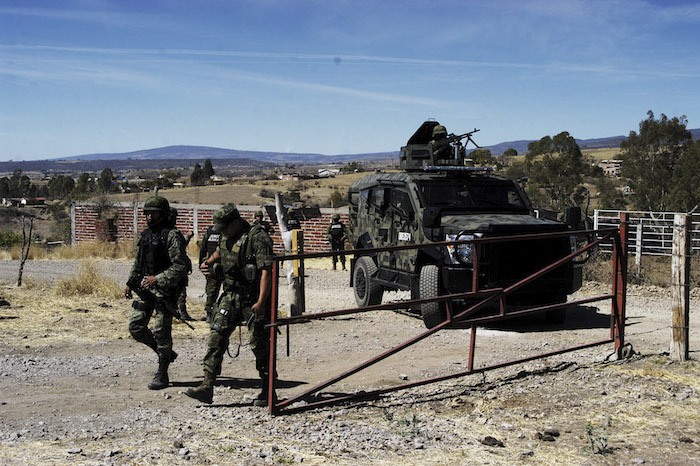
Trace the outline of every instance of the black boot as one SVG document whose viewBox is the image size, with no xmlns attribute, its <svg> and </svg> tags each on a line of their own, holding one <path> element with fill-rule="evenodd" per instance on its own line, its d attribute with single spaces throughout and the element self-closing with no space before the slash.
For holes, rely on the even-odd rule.
<svg viewBox="0 0 700 466">
<path fill-rule="evenodd" d="M 254 400 L 253 402 L 253 406 L 260 407 L 268 407 L 268 392 L 269 394 L 267 380 L 263 380 L 263 385 L 262 390 Z"/>
<path fill-rule="evenodd" d="M 176 354 L 173 351 L 171 358 L 159 358 L 159 366 L 154 378 L 148 385 L 149 390 L 159 390 L 168 387 L 169 383 L 168 371 L 168 367 L 171 361 L 174 360 L 174 355 L 176 358 Z"/>
<path fill-rule="evenodd" d="M 200 385 L 194 388 L 187 389 L 184 393 L 188 396 L 197 400 L 204 403 L 211 404 L 213 401 L 213 390 L 216 376 L 211 373 L 207 371 L 204 371 L 204 379 Z"/>
</svg>

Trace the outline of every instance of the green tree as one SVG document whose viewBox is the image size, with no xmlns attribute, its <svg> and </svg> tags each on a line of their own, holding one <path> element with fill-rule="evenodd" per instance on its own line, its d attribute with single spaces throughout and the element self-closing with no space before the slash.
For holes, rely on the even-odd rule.
<svg viewBox="0 0 700 466">
<path fill-rule="evenodd" d="M 476 149 L 469 153 L 468 157 L 477 165 L 491 165 L 496 164 L 496 161 L 492 155 L 490 150 L 486 149 Z"/>
<path fill-rule="evenodd" d="M 615 187 L 614 183 L 604 176 L 598 179 L 596 185 L 599 195 L 599 202 L 598 207 L 602 209 L 619 210 L 625 210 L 627 202 L 621 192 Z"/>
<path fill-rule="evenodd" d="M 76 185 L 75 190 L 78 194 L 83 195 L 90 193 L 94 190 L 94 181 L 88 173 L 82 173 L 79 177 Z"/>
<path fill-rule="evenodd" d="M 64 175 L 56 175 L 51 178 L 47 184 L 48 196 L 53 199 L 66 199 L 75 188 L 75 183 L 72 177 Z"/>
<path fill-rule="evenodd" d="M 673 188 L 671 189 L 669 207 L 675 211 L 688 212 L 700 203 L 700 141 L 695 141 L 680 156 L 673 174 Z"/>
<path fill-rule="evenodd" d="M 507 157 L 513 157 L 518 155 L 518 151 L 513 148 L 510 148 L 505 151 L 504 151 L 503 155 Z"/>
<path fill-rule="evenodd" d="M 204 174 L 202 169 L 200 165 L 196 163 L 190 177 L 191 184 L 195 186 L 200 186 L 204 184 L 205 180 Z"/>
<path fill-rule="evenodd" d="M 212 165 L 211 159 L 206 159 L 204 165 L 203 172 L 204 178 L 208 179 L 215 174 L 215 172 Z"/>
<path fill-rule="evenodd" d="M 97 182 L 99 190 L 106 193 L 111 192 L 112 190 L 113 174 L 111 168 L 107 167 L 107 168 L 103 169 Z"/>
<path fill-rule="evenodd" d="M 691 134 L 686 128 L 687 121 L 685 116 L 668 118 L 663 113 L 658 120 L 654 118 L 654 113 L 649 109 L 648 118 L 639 123 L 639 133 L 631 131 L 627 139 L 623 140 L 620 145 L 623 161 L 621 175 L 630 180 L 630 185 L 635 193 L 633 203 L 636 208 L 642 210 L 667 210 L 673 202 L 671 192 L 674 186 L 674 172 L 681 155 L 688 150 L 692 140 Z"/>
<path fill-rule="evenodd" d="M 5 198 L 10 197 L 10 193 L 9 180 L 7 177 L 2 177 L 4 178 L 0 178 L 0 196 L 1 198 Z"/>
<path fill-rule="evenodd" d="M 585 190 L 582 189 L 583 175 L 586 169 L 581 151 L 574 138 L 567 132 L 563 132 L 553 137 L 546 136 L 539 140 L 531 142 L 528 146 L 529 152 L 526 157 L 525 168 L 530 181 L 529 192 L 533 190 L 542 190 L 546 195 L 549 204 L 554 210 L 563 211 L 565 207 L 572 205 L 581 205 L 585 197 Z M 538 198 L 534 194 L 532 198 Z"/>
</svg>

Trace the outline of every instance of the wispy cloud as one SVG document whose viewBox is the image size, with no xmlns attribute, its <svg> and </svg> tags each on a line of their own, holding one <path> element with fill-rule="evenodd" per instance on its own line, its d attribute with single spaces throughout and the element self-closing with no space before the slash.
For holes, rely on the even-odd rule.
<svg viewBox="0 0 700 466">
<path fill-rule="evenodd" d="M 163 58 L 190 57 L 206 57 L 210 58 L 258 60 L 262 63 L 306 63 L 311 62 L 333 64 L 393 64 L 413 66 L 483 68 L 506 69 L 516 71 L 531 70 L 539 72 L 580 72 L 627 77 L 656 78 L 660 77 L 673 78 L 696 78 L 700 74 L 685 64 L 683 69 L 674 69 L 667 66 L 661 67 L 651 63 L 648 68 L 636 67 L 618 67 L 606 64 L 587 63 L 570 63 L 555 61 L 545 63 L 501 61 L 451 60 L 423 58 L 393 57 L 372 55 L 322 54 L 236 51 L 232 50 L 181 49 L 107 48 L 75 47 L 38 45 L 12 45 L 0 44 L 0 50 L 10 50 L 83 54 L 91 54 L 101 56 L 157 56 Z"/>
<path fill-rule="evenodd" d="M 0 7 L 0 16 L 16 16 L 35 17 L 44 19 L 98 24 L 134 28 L 166 28 L 171 27 L 170 23 L 155 15 L 142 13 L 136 14 L 123 13 L 118 11 L 102 10 L 85 10 L 65 9 L 43 8 L 18 8 Z"/>
</svg>

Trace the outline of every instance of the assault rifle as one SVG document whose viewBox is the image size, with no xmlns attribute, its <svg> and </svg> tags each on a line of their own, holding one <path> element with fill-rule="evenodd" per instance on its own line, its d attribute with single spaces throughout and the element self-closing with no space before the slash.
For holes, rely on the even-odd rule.
<svg viewBox="0 0 700 466">
<path fill-rule="evenodd" d="M 193 326 L 183 319 L 178 309 L 173 304 L 162 298 L 158 298 L 153 292 L 141 286 L 143 275 L 135 275 L 127 281 L 126 285 L 130 289 L 143 300 L 145 304 L 152 306 L 157 310 L 167 314 L 169 314 L 179 320 L 193 330 L 195 330 Z"/>
</svg>

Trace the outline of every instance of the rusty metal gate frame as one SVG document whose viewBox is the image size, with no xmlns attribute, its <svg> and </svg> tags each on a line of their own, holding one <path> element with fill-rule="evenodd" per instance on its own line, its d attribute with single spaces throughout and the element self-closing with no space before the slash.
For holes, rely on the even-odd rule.
<svg viewBox="0 0 700 466">
<path fill-rule="evenodd" d="M 597 237 L 582 248 L 552 263 L 540 270 L 505 288 L 478 290 L 478 266 L 477 247 L 472 247 L 474 270 L 472 291 L 428 298 L 281 318 L 277 316 L 279 289 L 279 263 L 288 260 L 329 257 L 332 253 L 318 253 L 277 256 L 273 265 L 273 287 L 271 299 L 271 314 L 269 348 L 268 409 L 272 415 L 288 414 L 346 401 L 378 396 L 387 393 L 497 369 L 542 358 L 606 344 L 613 343 L 616 354 L 620 357 L 624 356 L 625 338 L 625 320 L 628 244 L 628 215 L 621 212 L 619 230 L 614 228 L 506 236 L 425 244 L 363 249 L 363 254 L 390 251 L 452 245 L 529 240 L 550 237 L 592 235 Z M 358 365 L 299 394 L 283 400 L 277 400 L 275 389 L 277 378 L 277 329 L 281 326 L 293 325 L 329 317 L 374 311 L 404 309 L 409 306 L 429 302 L 445 302 L 448 318 L 442 323 Z M 607 300 L 611 299 L 610 338 L 585 344 L 474 369 L 474 357 L 477 325 L 494 322 L 575 305 Z M 333 397 L 296 406 L 292 405 L 400 351 L 457 322 L 471 328 L 467 370 L 455 373 L 380 389 Z M 612 293 L 595 297 L 564 303 L 540 306 L 507 312 L 504 301 L 506 295 L 526 285 L 532 281 L 608 240 L 613 241 L 612 266 Z M 453 300 L 467 297 L 481 299 L 478 303 L 458 313 L 453 315 Z M 500 313 L 468 319 L 468 317 L 497 299 Z M 344 254 L 352 254 L 357 251 L 349 250 Z"/>
</svg>

